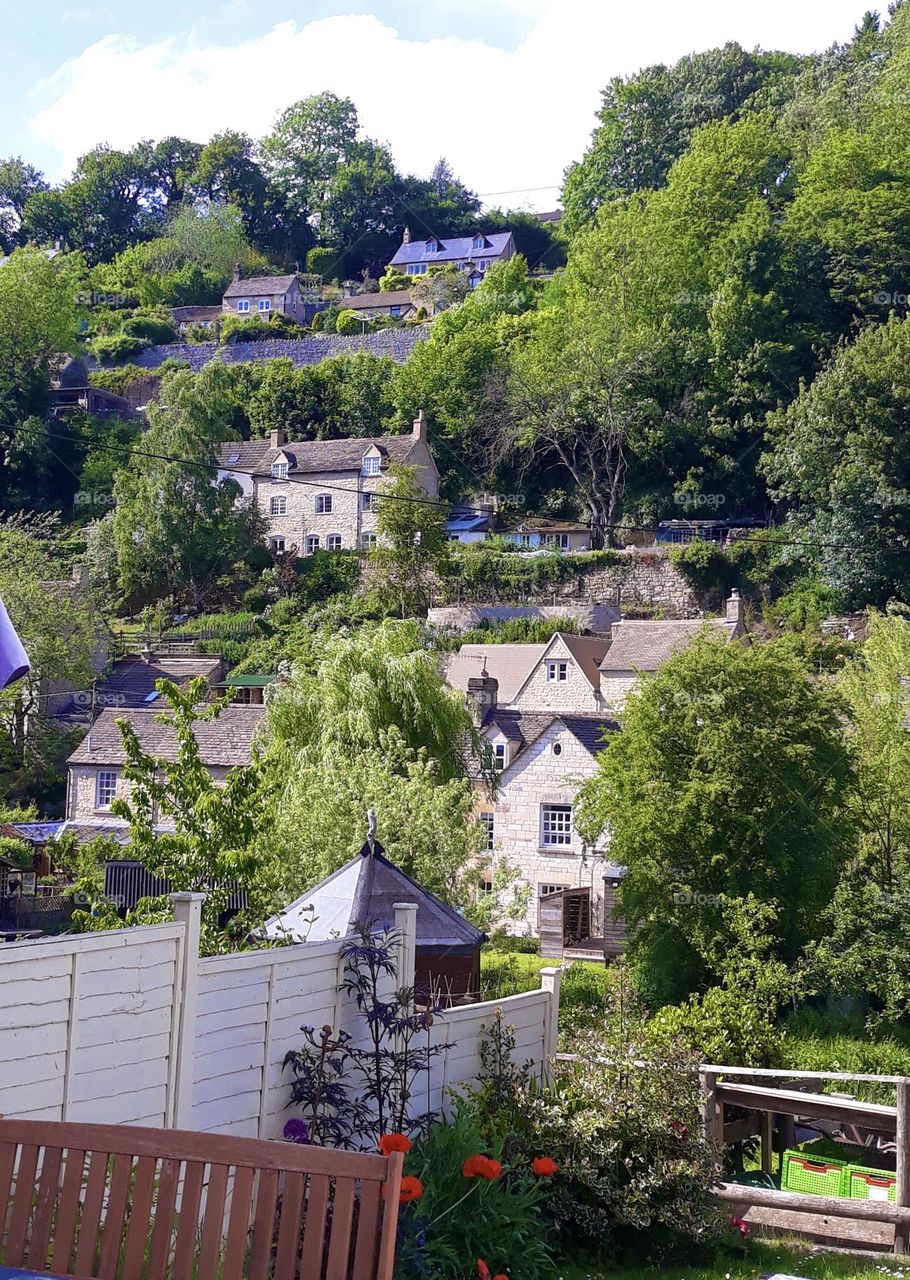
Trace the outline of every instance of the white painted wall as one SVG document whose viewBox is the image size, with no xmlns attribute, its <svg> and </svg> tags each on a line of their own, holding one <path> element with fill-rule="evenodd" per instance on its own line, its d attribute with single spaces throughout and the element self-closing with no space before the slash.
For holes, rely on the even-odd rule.
<svg viewBox="0 0 910 1280">
<path fill-rule="evenodd" d="M 287 1117 L 291 1075 L 282 1069 L 285 1052 L 302 1044 L 301 1027 L 307 1024 L 364 1033 L 355 1009 L 339 990 L 342 966 L 339 940 L 203 959 L 197 957 L 199 895 L 181 895 L 174 924 L 0 945 L 0 1116 L 21 1118 L 184 1127 L 239 1136 L 279 1137 Z M 518 1062 L 530 1060 L 541 1074 L 555 1047 L 555 1021 L 558 1010 L 558 973 L 545 970 L 542 989 L 500 1001 L 454 1009 L 436 1018 L 430 1035 L 443 1048 L 429 1080 L 430 1107 L 442 1108 L 448 1089 L 473 1079 L 479 1067 L 479 1035 L 500 1008 L 516 1032 Z M 413 950 L 405 947 L 404 985 L 413 983 Z"/>
</svg>

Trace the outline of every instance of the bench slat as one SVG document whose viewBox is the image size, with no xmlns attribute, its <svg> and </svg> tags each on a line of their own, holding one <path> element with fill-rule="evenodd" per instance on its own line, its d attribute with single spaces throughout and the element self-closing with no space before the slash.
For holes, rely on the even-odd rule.
<svg viewBox="0 0 910 1280">
<path fill-rule="evenodd" d="M 69 1149 L 66 1154 L 65 1167 L 57 1221 L 55 1226 L 51 1270 L 56 1273 L 69 1273 L 71 1266 L 76 1224 L 84 1178 L 85 1152 L 78 1149 Z"/>
<path fill-rule="evenodd" d="M 233 1183 L 229 1223 L 226 1240 L 222 1280 L 242 1280 L 250 1220 L 254 1178 L 253 1170 L 245 1166 L 236 1170 Z"/>
<path fill-rule="evenodd" d="M 306 1212 L 306 1223 L 301 1260 L 301 1276 L 308 1275 L 321 1276 L 325 1239 L 325 1229 L 329 1190 L 329 1178 L 322 1175 L 314 1175 L 309 1178 Z"/>
<path fill-rule="evenodd" d="M 259 1175 L 258 1189 L 251 1251 L 248 1266 L 248 1280 L 266 1280 L 270 1267 L 272 1246 L 274 1234 L 278 1184 L 278 1173 L 273 1170 L 264 1170 Z"/>
<path fill-rule="evenodd" d="M 172 1273 L 173 1280 L 191 1280 L 197 1236 L 197 1229 L 205 1168 L 205 1164 L 197 1161 L 186 1165 L 178 1218 L 178 1226 Z"/>
<path fill-rule="evenodd" d="M 123 1280 L 140 1280 L 146 1253 L 149 1243 L 157 1161 L 150 1157 L 139 1157 L 136 1167 L 123 1265 Z"/>
<path fill-rule="evenodd" d="M 300 1233 L 301 1213 L 304 1185 L 304 1175 L 298 1171 L 285 1173 L 278 1239 L 277 1256 L 275 1270 L 275 1280 L 295 1280 Z"/>
<path fill-rule="evenodd" d="M 164 1280 L 172 1242 L 177 1192 L 180 1174 L 180 1162 L 176 1160 L 163 1160 L 161 1168 L 149 1256 L 147 1280 Z"/>
<path fill-rule="evenodd" d="M 123 1229 L 132 1175 L 132 1157 L 121 1152 L 113 1156 L 110 1190 L 104 1218 L 98 1274 L 101 1280 L 116 1280 L 122 1244 Z"/>
<path fill-rule="evenodd" d="M 32 1269 L 44 1270 L 46 1266 L 50 1235 L 59 1186 L 62 1152 L 59 1148 L 46 1148 L 44 1154 L 28 1254 L 28 1264 Z"/>
<path fill-rule="evenodd" d="M 364 1183 L 361 1187 L 353 1276 L 353 1280 L 371 1280 L 375 1273 L 376 1259 L 378 1247 L 378 1232 L 381 1188 L 378 1184 Z"/>
<path fill-rule="evenodd" d="M 215 1164 L 210 1166 L 209 1178 L 206 1190 L 204 1216 L 198 1261 L 197 1280 L 214 1280 L 219 1263 L 223 1233 L 225 1206 L 228 1187 L 229 1168 L 223 1164 Z"/>
<path fill-rule="evenodd" d="M 19 1165 L 16 1174 L 16 1183 L 9 1229 L 9 1241 L 6 1252 L 6 1261 L 8 1266 L 19 1267 L 23 1262 L 28 1224 L 31 1214 L 38 1157 L 38 1146 L 23 1146 L 20 1151 Z"/>
<path fill-rule="evenodd" d="M 95 1256 L 109 1162 L 109 1156 L 103 1152 L 93 1151 L 91 1155 L 87 1185 L 81 1215 L 75 1265 L 75 1273 L 86 1277 L 95 1275 Z"/>
<path fill-rule="evenodd" d="M 392 1280 L 394 1267 L 400 1193 L 404 1156 L 402 1152 L 395 1152 L 388 1159 L 388 1176 L 385 1185 L 385 1198 L 382 1233 L 379 1250 L 376 1280 Z"/>
<path fill-rule="evenodd" d="M 352 1180 L 336 1181 L 327 1269 L 326 1280 L 347 1280 L 349 1260 L 351 1248 L 351 1234 L 355 1185 Z"/>
</svg>

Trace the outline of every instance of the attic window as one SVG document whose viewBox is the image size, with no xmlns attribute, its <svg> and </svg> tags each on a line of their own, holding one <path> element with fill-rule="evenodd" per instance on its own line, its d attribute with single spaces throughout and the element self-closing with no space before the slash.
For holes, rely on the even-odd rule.
<svg viewBox="0 0 910 1280">
<path fill-rule="evenodd" d="M 378 455 L 366 455 L 363 459 L 363 474 L 366 476 L 375 476 L 381 474 L 381 457 Z"/>
<path fill-rule="evenodd" d="M 427 242 L 427 253 L 439 253 L 440 245 L 437 239 L 429 239 Z"/>
<path fill-rule="evenodd" d="M 239 461 L 240 455 L 237 453 L 233 453 L 229 455 L 227 460 L 229 465 L 235 464 Z"/>
<path fill-rule="evenodd" d="M 506 743 L 495 743 L 493 751 L 494 759 L 498 768 L 504 768 L 506 761 Z"/>
<path fill-rule="evenodd" d="M 547 682 L 565 682 L 567 679 L 568 665 L 568 661 L 548 661 L 546 665 L 546 676 Z"/>
<path fill-rule="evenodd" d="M 472 245 L 472 249 L 483 249 L 485 246 L 485 238 L 481 235 L 476 235 L 473 240 Z"/>
<path fill-rule="evenodd" d="M 274 479 L 282 480 L 286 480 L 288 476 L 288 465 L 287 461 L 280 461 L 276 460 L 271 465 L 271 474 Z"/>
</svg>

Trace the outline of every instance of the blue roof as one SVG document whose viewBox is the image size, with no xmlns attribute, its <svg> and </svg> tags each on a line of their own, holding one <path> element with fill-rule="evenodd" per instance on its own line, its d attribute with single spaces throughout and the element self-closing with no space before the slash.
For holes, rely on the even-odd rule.
<svg viewBox="0 0 910 1280">
<path fill-rule="evenodd" d="M 392 259 L 389 265 L 405 265 L 415 263 L 425 263 L 430 264 L 471 259 L 479 261 L 500 258 L 512 236 L 511 230 L 483 235 L 486 248 L 473 248 L 475 236 L 447 238 L 441 237 L 434 239 L 439 246 L 438 252 L 430 252 L 427 247 L 431 240 L 403 242 Z"/>
<path fill-rule="evenodd" d="M 478 513 L 455 512 L 447 522 L 446 527 L 448 532 L 467 532 L 487 529 L 488 516 Z"/>
<path fill-rule="evenodd" d="M 20 835 L 24 839 L 34 843 L 42 843 L 55 838 L 60 830 L 65 824 L 64 819 L 59 821 L 16 823 L 10 824 Z"/>
</svg>

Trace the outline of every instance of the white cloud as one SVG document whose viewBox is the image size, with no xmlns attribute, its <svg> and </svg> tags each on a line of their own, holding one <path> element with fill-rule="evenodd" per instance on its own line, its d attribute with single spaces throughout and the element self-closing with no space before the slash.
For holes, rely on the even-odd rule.
<svg viewBox="0 0 910 1280">
<path fill-rule="evenodd" d="M 110 34 L 67 62 L 35 90 L 44 104 L 28 121 L 32 134 L 59 156 L 59 174 L 69 172 L 78 155 L 99 141 L 127 147 L 140 138 L 179 134 L 202 140 L 225 128 L 241 128 L 256 137 L 268 131 L 278 111 L 303 96 L 328 89 L 355 100 L 365 133 L 390 144 L 400 168 L 425 175 L 443 153 L 462 178 L 481 193 L 554 185 L 553 189 L 514 197 L 532 207 L 551 207 L 565 165 L 581 155 L 594 124 L 600 90 L 610 77 L 728 40 L 805 51 L 848 37 L 858 14 L 855 0 L 764 0 L 763 4 L 709 0 L 685 5 L 676 0 L 656 0 L 645 9 L 612 0 L 497 0 L 501 6 L 524 15 L 531 25 L 526 39 L 509 51 L 477 39 L 408 40 L 376 17 L 364 14 L 326 18 L 301 25 L 285 21 L 263 36 L 235 45 L 201 44 L 190 35 L 141 44 L 128 35 Z"/>
</svg>

